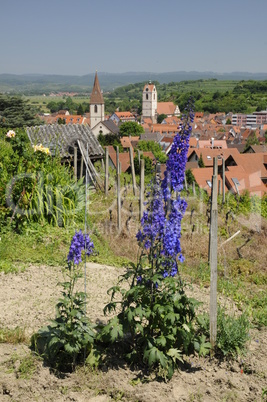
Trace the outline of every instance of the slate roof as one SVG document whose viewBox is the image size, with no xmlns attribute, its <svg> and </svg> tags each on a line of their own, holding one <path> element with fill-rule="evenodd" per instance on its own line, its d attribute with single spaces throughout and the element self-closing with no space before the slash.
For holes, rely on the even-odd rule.
<svg viewBox="0 0 267 402">
<path fill-rule="evenodd" d="M 140 136 L 140 140 L 149 141 L 153 141 L 158 142 L 163 138 L 163 134 L 162 136 L 159 132 L 145 132 L 147 133 L 142 133 Z"/>
<path fill-rule="evenodd" d="M 88 143 L 88 154 L 91 159 L 103 158 L 104 153 L 103 149 L 88 125 L 72 124 L 73 125 L 55 124 L 51 125 L 45 125 L 30 127 L 26 127 L 27 134 L 30 140 L 33 145 L 41 144 L 49 148 L 52 153 L 55 148 L 59 150 L 61 157 L 67 157 L 71 156 L 70 148 L 77 144 L 78 139 L 87 148 Z"/>
<path fill-rule="evenodd" d="M 102 121 L 101 123 L 106 126 L 107 129 L 113 134 L 119 134 L 119 129 L 117 125 L 111 120 L 104 120 L 106 121 Z"/>
</svg>

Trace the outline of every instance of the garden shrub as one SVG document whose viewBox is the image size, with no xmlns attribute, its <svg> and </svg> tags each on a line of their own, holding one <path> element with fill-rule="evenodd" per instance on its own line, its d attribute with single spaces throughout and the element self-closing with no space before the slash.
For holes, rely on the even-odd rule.
<svg viewBox="0 0 267 402">
<path fill-rule="evenodd" d="M 69 167 L 61 164 L 61 160 L 59 154 L 51 155 L 49 149 L 44 147 L 40 144 L 32 147 L 27 135 L 24 129 L 9 130 L 1 129 L 0 132 L 0 224 L 5 225 L 9 223 L 18 231 L 22 230 L 28 223 L 33 221 L 42 223 L 48 222 L 54 225 L 65 226 L 76 219 L 84 207 L 84 192 L 82 180 L 76 181 L 73 177 L 73 173 Z"/>
</svg>

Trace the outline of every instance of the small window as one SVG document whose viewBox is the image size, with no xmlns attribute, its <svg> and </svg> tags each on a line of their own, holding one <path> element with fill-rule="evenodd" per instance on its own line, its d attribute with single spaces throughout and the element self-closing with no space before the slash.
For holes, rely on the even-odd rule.
<svg viewBox="0 0 267 402">
<path fill-rule="evenodd" d="M 97 113 L 97 105 L 95 105 L 94 108 L 94 112 Z"/>
<path fill-rule="evenodd" d="M 240 184 L 237 178 L 232 178 L 233 183 L 236 185 L 240 185 Z"/>
<path fill-rule="evenodd" d="M 212 184 L 210 180 L 208 180 L 206 181 L 209 187 L 212 188 Z"/>
<path fill-rule="evenodd" d="M 147 91 L 150 89 L 146 88 L 146 92 Z"/>
<path fill-rule="evenodd" d="M 146 100 L 148 100 L 148 94 L 146 94 Z"/>
</svg>

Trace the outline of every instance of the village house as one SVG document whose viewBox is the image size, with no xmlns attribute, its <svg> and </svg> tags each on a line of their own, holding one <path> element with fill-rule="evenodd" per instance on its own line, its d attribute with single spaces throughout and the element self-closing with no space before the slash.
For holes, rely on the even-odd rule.
<svg viewBox="0 0 267 402">
<path fill-rule="evenodd" d="M 136 118 L 132 113 L 128 111 L 122 112 L 116 111 L 111 115 L 109 119 L 115 123 L 117 125 L 120 123 L 132 121 L 132 122 L 136 122 Z"/>
<path fill-rule="evenodd" d="M 105 121 L 101 121 L 95 125 L 92 129 L 93 134 L 97 137 L 99 134 L 108 135 L 119 135 L 119 129 L 117 125 L 111 120 L 103 120 Z"/>
</svg>

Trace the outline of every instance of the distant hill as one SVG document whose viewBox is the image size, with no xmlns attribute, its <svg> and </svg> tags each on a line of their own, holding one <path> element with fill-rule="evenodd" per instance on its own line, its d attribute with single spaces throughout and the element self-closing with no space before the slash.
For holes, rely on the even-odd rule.
<svg viewBox="0 0 267 402">
<path fill-rule="evenodd" d="M 94 72 L 83 76 L 61 75 L 25 74 L 21 75 L 7 74 L 0 74 L 0 92 L 11 93 L 38 94 L 56 91 L 91 92 L 94 80 Z M 181 71 L 176 72 L 161 73 L 141 72 L 111 73 L 98 72 L 101 89 L 105 92 L 110 91 L 121 86 L 143 82 L 153 81 L 157 81 L 162 84 L 165 83 L 176 82 L 188 80 L 212 79 L 221 80 L 267 80 L 267 73 L 256 73 L 242 72 L 222 73 L 190 71 L 191 72 Z"/>
</svg>

